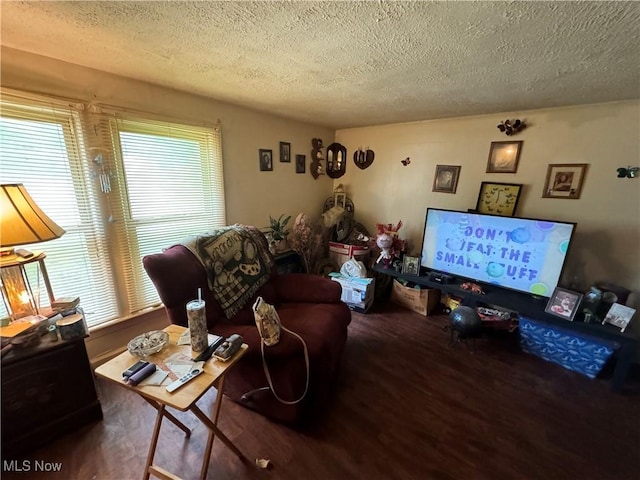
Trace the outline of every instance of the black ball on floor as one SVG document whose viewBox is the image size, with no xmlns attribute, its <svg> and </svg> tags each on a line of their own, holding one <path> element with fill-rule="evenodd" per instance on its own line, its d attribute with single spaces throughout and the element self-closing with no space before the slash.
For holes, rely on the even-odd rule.
<svg viewBox="0 0 640 480">
<path fill-rule="evenodd" d="M 453 309 L 449 315 L 451 324 L 451 329 L 457 332 L 459 338 L 472 338 L 480 335 L 482 323 L 478 313 L 472 308 L 468 306 L 460 306 Z"/>
</svg>

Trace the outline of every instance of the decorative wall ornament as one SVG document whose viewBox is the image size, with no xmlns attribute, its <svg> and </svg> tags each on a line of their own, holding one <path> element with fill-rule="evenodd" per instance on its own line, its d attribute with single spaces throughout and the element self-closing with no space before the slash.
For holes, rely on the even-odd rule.
<svg viewBox="0 0 640 480">
<path fill-rule="evenodd" d="M 310 164 L 310 172 L 314 179 L 317 179 L 319 175 L 323 175 L 324 173 L 322 165 L 322 160 L 324 159 L 322 150 L 323 146 L 323 141 L 319 138 L 313 138 L 311 142 L 313 148 L 311 154 L 312 160 Z"/>
<path fill-rule="evenodd" d="M 361 146 L 355 153 L 354 151 L 353 159 L 356 166 L 361 169 L 365 169 L 369 167 L 374 161 L 375 153 L 367 147 L 364 151 Z"/>
<path fill-rule="evenodd" d="M 627 167 L 621 167 L 617 169 L 617 177 L 620 178 L 634 178 L 639 177 L 638 172 L 640 169 L 640 167 L 633 167 L 629 166 Z"/>
<path fill-rule="evenodd" d="M 405 166 L 409 165 L 411 162 L 410 157 L 407 157 L 403 160 L 401 160 L 402 165 Z"/>
<path fill-rule="evenodd" d="M 513 123 L 508 119 L 503 122 L 497 125 L 497 128 L 508 136 L 514 135 L 515 134 L 526 128 L 526 124 L 519 119 L 514 119 Z"/>
<path fill-rule="evenodd" d="M 344 175 L 346 171 L 346 164 L 347 160 L 346 155 L 347 152 L 345 147 L 339 143 L 333 143 L 327 147 L 326 158 L 326 172 L 328 176 L 335 179 Z"/>
</svg>

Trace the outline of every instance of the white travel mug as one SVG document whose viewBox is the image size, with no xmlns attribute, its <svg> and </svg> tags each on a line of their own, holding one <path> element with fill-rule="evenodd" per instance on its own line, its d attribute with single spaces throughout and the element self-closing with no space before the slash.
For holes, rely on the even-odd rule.
<svg viewBox="0 0 640 480">
<path fill-rule="evenodd" d="M 203 352 L 208 346 L 208 339 L 205 306 L 205 301 L 201 299 L 197 299 L 189 302 L 186 306 L 191 342 L 192 350 L 196 352 Z"/>
</svg>

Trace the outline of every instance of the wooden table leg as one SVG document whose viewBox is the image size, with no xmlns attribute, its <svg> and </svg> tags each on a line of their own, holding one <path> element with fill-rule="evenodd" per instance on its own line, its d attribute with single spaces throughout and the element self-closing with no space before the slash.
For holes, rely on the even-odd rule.
<svg viewBox="0 0 640 480">
<path fill-rule="evenodd" d="M 204 451 L 203 462 L 200 476 L 201 480 L 205 480 L 207 474 L 213 443 L 215 439 L 215 432 L 209 428 L 207 444 Z M 222 400 L 225 375 L 223 375 L 216 386 L 216 400 L 213 405 L 212 410 L 212 422 L 217 425 Z"/>
<path fill-rule="evenodd" d="M 192 431 L 187 427 L 174 416 L 169 412 L 165 408 L 163 415 L 169 420 L 173 423 L 179 428 L 185 432 L 188 439 Z M 157 410 L 159 409 L 161 405 L 159 402 L 155 402 L 145 397 L 141 397 L 151 405 Z"/>
<path fill-rule="evenodd" d="M 240 460 L 246 463 L 249 463 L 247 458 L 244 455 L 218 428 L 207 415 L 194 404 L 191 408 L 191 411 L 211 430 L 215 433 L 225 445 L 233 451 Z"/>
<path fill-rule="evenodd" d="M 151 442 L 143 476 L 143 480 L 148 480 L 151 472 L 150 468 L 153 462 L 154 457 L 162 421 L 165 415 L 165 405 L 160 404 L 158 408 L 157 413 L 155 424 Z"/>
</svg>

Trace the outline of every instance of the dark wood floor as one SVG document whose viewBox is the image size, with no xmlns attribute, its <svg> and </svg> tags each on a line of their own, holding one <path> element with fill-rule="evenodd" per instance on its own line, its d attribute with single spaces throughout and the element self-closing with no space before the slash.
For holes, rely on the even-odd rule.
<svg viewBox="0 0 640 480">
<path fill-rule="evenodd" d="M 608 378 L 594 380 L 518 351 L 515 337 L 488 336 L 477 341 L 475 351 L 469 351 L 462 343 L 448 349 L 448 334 L 442 331 L 447 316 L 425 317 L 388 304 L 367 315 L 354 314 L 334 397 L 307 432 L 295 431 L 272 422 L 227 400 L 223 403 L 220 427 L 249 458 L 269 458 L 273 467 L 266 471 L 242 465 L 226 447 L 216 440 L 208 477 L 224 480 L 251 479 L 491 479 L 640 479 L 640 396 L 633 392 L 623 395 L 610 393 Z M 156 411 L 133 393 L 99 380 L 97 384 L 104 412 L 104 420 L 67 436 L 30 454 L 32 470 L 23 474 L 3 472 L 2 479 L 141 479 Z M 191 414 L 176 414 L 194 430 L 190 439 L 168 422 L 164 422 L 155 463 L 188 479 L 197 478 L 206 430 Z M 62 462 L 61 473 L 34 473 L 34 460 Z M 208 410 L 216 395 L 212 390 L 198 404 Z"/>
</svg>

